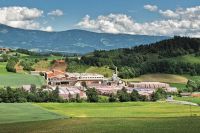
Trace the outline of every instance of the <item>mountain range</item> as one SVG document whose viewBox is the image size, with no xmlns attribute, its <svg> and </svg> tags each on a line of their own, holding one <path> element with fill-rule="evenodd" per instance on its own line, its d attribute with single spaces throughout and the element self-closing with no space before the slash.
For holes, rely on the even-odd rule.
<svg viewBox="0 0 200 133">
<path fill-rule="evenodd" d="M 156 36 L 140 35 L 118 34 L 102 33 L 98 33 L 82 30 L 78 30 L 78 29 L 56 32 L 49 32 L 34 30 L 27 30 L 15 28 L 0 24 L 0 47 L 6 47 L 15 49 L 20 48 L 36 51 L 43 52 L 47 52 L 54 51 L 52 52 L 74 53 L 78 53 L 82 54 L 94 51 L 95 50 L 108 50 L 120 48 L 127 48 L 143 44 L 148 44 L 160 41 L 166 39 L 170 38 L 171 37 L 163 36 Z"/>
</svg>

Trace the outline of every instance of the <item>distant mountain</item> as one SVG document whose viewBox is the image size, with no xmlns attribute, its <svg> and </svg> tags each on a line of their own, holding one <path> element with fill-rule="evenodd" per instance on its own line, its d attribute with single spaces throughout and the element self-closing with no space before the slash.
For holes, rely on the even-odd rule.
<svg viewBox="0 0 200 133">
<path fill-rule="evenodd" d="M 70 30 L 58 32 L 48 32 L 33 30 L 25 30 L 11 27 L 3 25 L 0 24 L 0 47 L 18 48 L 22 48 L 32 50 L 45 52 L 52 51 L 56 52 L 77 53 L 85 53 L 90 52 L 96 50 L 107 50 L 119 48 L 127 48 L 142 44 L 147 44 L 152 43 L 163 40 L 168 38 L 170 37 L 162 36 L 158 36 L 136 35 L 120 34 L 98 33 L 81 30 Z"/>
</svg>

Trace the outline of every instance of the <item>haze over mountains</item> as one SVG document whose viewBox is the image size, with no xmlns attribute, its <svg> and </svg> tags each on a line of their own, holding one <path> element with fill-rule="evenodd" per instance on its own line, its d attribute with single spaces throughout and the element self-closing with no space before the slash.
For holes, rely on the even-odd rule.
<svg viewBox="0 0 200 133">
<path fill-rule="evenodd" d="M 96 50 L 107 50 L 121 48 L 127 48 L 142 44 L 147 44 L 152 43 L 166 39 L 170 38 L 166 36 L 158 36 L 136 35 L 120 34 L 98 33 L 81 30 L 70 30 L 58 32 L 48 32 L 32 30 L 25 30 L 11 27 L 0 24 L 0 47 L 18 48 L 22 48 L 32 50 L 44 52 L 52 51 L 56 52 L 73 53 L 80 53 L 82 54 Z"/>
</svg>

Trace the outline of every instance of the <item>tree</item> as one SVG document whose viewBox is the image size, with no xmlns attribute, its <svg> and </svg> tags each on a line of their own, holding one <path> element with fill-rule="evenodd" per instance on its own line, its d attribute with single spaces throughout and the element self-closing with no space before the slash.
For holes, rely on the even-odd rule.
<svg viewBox="0 0 200 133">
<path fill-rule="evenodd" d="M 89 102 L 98 102 L 98 94 L 95 88 L 89 88 L 86 90 L 87 100 Z"/>
<path fill-rule="evenodd" d="M 120 90 L 117 92 L 118 98 L 120 102 L 126 102 L 130 101 L 130 96 L 127 92 L 126 88 L 122 88 L 122 90 Z"/>
<path fill-rule="evenodd" d="M 154 92 L 153 93 L 151 96 L 151 100 L 154 101 L 156 101 L 162 99 L 166 99 L 167 97 L 167 93 L 163 90 L 165 89 L 159 88 Z"/>
<path fill-rule="evenodd" d="M 131 101 L 139 101 L 140 100 L 140 96 L 138 92 L 139 91 L 133 90 L 130 95 Z"/>
<path fill-rule="evenodd" d="M 117 96 L 113 93 L 112 92 L 109 96 L 109 102 L 116 102 L 117 100 Z"/>
<path fill-rule="evenodd" d="M 76 96 L 76 102 L 80 103 L 81 101 L 80 96 L 81 95 L 77 93 Z"/>
</svg>

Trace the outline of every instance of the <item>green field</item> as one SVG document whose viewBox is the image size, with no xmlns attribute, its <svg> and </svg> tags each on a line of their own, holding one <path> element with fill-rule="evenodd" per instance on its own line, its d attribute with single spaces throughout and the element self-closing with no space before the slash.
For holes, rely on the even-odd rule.
<svg viewBox="0 0 200 133">
<path fill-rule="evenodd" d="M 17 74 L 13 73 L 9 73 L 11 74 L 4 74 L 0 75 L 0 87 L 8 86 L 13 87 L 21 87 L 23 85 L 27 85 L 34 84 L 39 87 L 45 84 L 45 81 L 43 77 L 39 76 L 35 76 L 27 74 L 23 74 L 15 73 Z"/>
<path fill-rule="evenodd" d="M 200 124 L 200 108 L 198 107 L 192 106 L 191 111 L 194 116 L 191 117 L 190 111 L 190 107 L 185 105 L 181 105 L 171 104 L 165 103 L 134 102 L 130 103 L 65 103 L 41 103 L 32 105 L 30 104 L 0 104 L 0 130 L 1 133 L 40 133 L 44 132 L 51 133 L 122 133 L 120 132 L 127 133 L 147 133 L 170 133 L 199 133 Z M 58 119 L 59 118 L 65 118 L 61 116 L 72 116 L 72 118 Z M 47 119 L 52 119 L 54 118 L 58 120 L 44 120 Z M 9 122 L 17 122 L 15 123 L 5 124 Z M 55 115 L 56 112 L 60 115 Z"/>
<path fill-rule="evenodd" d="M 8 103 L 0 103 L 0 124 L 5 123 L 23 122 L 28 121 L 35 121 L 44 120 L 55 119 L 62 118 L 64 117 L 55 113 L 53 113 L 41 108 L 41 107 L 33 105 L 33 104 L 12 103 L 6 104 Z"/>
<path fill-rule="evenodd" d="M 44 121 L 32 122 L 20 123 L 8 124 L 4 124 L 0 125 L 1 133 L 199 133 L 200 124 L 200 118 L 198 117 L 186 117 L 182 118 L 129 118 L 78 118 L 59 120 L 52 120 Z"/>
<path fill-rule="evenodd" d="M 164 102 L 160 103 L 150 102 L 132 102 L 128 103 L 79 103 L 67 103 L 69 104 L 63 103 L 40 103 L 36 105 L 38 105 L 49 110 L 54 112 L 60 114 L 73 117 L 160 117 L 177 117 L 190 116 L 189 107 L 189 106 L 182 105 L 170 104 Z M 192 109 L 193 113 L 197 116 L 200 116 L 200 108 L 198 107 L 193 106 Z"/>
<path fill-rule="evenodd" d="M 90 67 L 85 71 L 88 73 L 96 73 L 104 75 L 106 77 L 111 77 L 113 73 L 114 72 L 110 69 L 106 67 Z"/>
<path fill-rule="evenodd" d="M 186 101 L 196 103 L 200 105 L 200 98 L 198 97 L 176 97 L 173 99 L 177 100 Z"/>
<path fill-rule="evenodd" d="M 45 79 L 40 76 L 35 76 L 28 74 L 19 73 L 15 73 L 7 72 L 6 68 L 4 67 L 6 67 L 6 63 L 0 63 L 0 87 L 8 86 L 15 87 L 21 87 L 23 85 L 35 84 L 36 86 L 40 87 L 40 86 L 45 84 Z"/>
<path fill-rule="evenodd" d="M 162 74 L 158 73 L 160 74 L 146 74 L 136 78 L 131 79 L 127 79 L 124 81 L 134 82 L 143 81 L 154 82 L 158 82 L 156 81 L 160 82 L 173 83 L 177 83 L 186 84 L 188 80 L 185 76 L 182 76 L 170 74 Z"/>
</svg>

